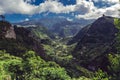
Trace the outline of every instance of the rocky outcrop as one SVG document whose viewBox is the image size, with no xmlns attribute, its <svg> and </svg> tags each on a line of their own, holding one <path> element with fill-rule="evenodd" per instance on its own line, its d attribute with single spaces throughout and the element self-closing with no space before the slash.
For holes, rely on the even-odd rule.
<svg viewBox="0 0 120 80">
<path fill-rule="evenodd" d="M 0 21 L 0 38 L 8 38 L 13 39 L 11 38 L 16 39 L 16 35 L 14 29 L 10 23 L 6 21 Z"/>
<path fill-rule="evenodd" d="M 10 27 L 10 29 L 6 31 L 5 38 L 11 38 L 16 39 L 16 35 L 14 31 L 14 28 L 12 27 Z"/>
</svg>

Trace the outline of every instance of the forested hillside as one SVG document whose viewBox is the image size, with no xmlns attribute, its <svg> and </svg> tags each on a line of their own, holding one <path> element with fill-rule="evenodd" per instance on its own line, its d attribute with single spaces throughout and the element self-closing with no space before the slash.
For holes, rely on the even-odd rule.
<svg viewBox="0 0 120 80">
<path fill-rule="evenodd" d="M 105 17 L 101 17 L 91 24 L 87 26 L 80 30 L 80 32 L 73 37 L 56 38 L 56 36 L 54 35 L 47 29 L 42 26 L 32 27 L 26 27 L 28 28 L 13 26 L 8 22 L 4 21 L 5 22 L 0 21 L 0 34 L 1 32 L 0 41 L 0 80 L 119 80 L 120 78 L 120 54 L 119 56 L 120 50 L 119 52 L 120 44 L 119 46 L 120 40 L 120 19 L 107 16 L 103 16 Z M 8 34 L 7 31 L 8 33 L 13 35 L 8 35 L 7 37 L 4 35 Z M 12 30 L 10 30 L 10 27 L 12 27 Z M 107 28 L 107 33 L 106 31 Z"/>
</svg>

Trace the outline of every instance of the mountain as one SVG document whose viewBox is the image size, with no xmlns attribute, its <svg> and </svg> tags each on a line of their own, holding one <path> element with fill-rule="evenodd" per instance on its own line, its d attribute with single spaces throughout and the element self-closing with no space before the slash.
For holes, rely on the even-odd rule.
<svg viewBox="0 0 120 80">
<path fill-rule="evenodd" d="M 35 26 L 37 27 L 31 27 L 33 26 L 25 28 L 29 30 L 30 30 L 32 34 L 33 34 L 39 38 L 42 39 L 54 39 L 55 38 L 54 34 L 45 27 L 38 25 Z"/>
<path fill-rule="evenodd" d="M 44 50 L 42 46 L 41 47 L 40 37 L 39 40 L 35 37 L 34 36 L 31 32 L 31 31 L 25 28 L 21 27 L 14 26 L 14 28 L 9 22 L 5 21 L 0 21 L 0 32 L 1 30 L 0 34 L 1 32 L 0 41 L 0 50 L 5 50 L 11 54 L 17 56 L 23 56 L 24 53 L 29 50 L 32 50 L 38 53 L 38 55 L 42 55 L 40 56 L 45 57 Z"/>
<path fill-rule="evenodd" d="M 42 31 L 43 29 L 45 32 L 44 27 L 33 27 L 35 31 L 33 33 L 33 29 L 29 28 L 28 28 L 13 26 L 9 22 L 5 21 L 0 21 L 0 80 L 34 80 L 38 79 L 45 80 L 57 80 L 55 79 L 66 80 L 64 79 L 70 80 L 71 78 L 67 73 L 65 69 L 59 66 L 59 65 L 52 61 L 48 61 L 51 59 L 46 54 L 44 49 L 43 48 L 42 43 L 44 43 L 44 41 L 40 38 L 42 37 L 34 33 L 36 33 L 38 29 Z M 44 35 L 44 32 L 39 33 L 39 34 Z"/>
<path fill-rule="evenodd" d="M 114 18 L 112 17 L 107 16 L 103 16 L 103 17 L 98 18 L 96 21 L 89 25 L 83 28 L 78 33 L 78 34 L 73 37 L 68 43 L 69 44 L 77 43 L 76 47 L 75 48 L 72 53 L 72 54 L 75 58 L 76 59 L 79 61 L 80 65 L 81 65 L 91 70 L 95 70 L 99 68 L 104 69 L 102 70 L 107 70 L 107 63 L 108 65 L 106 54 L 114 52 L 116 52 L 116 50 L 114 46 L 116 37 L 116 32 L 117 34 L 118 30 L 115 26 L 114 23 Z"/>
<path fill-rule="evenodd" d="M 70 20 L 65 18 L 61 18 L 56 17 L 52 18 L 47 18 L 37 19 L 26 21 L 25 21 L 18 23 L 13 23 L 16 25 L 27 27 L 33 27 L 31 26 L 35 27 L 39 25 L 39 26 L 43 26 L 47 28 L 47 29 L 53 33 L 54 33 L 54 35 L 61 37 L 66 37 L 75 35 L 83 26 L 92 22 L 94 21 L 92 20 L 88 20 L 80 19 Z"/>
<path fill-rule="evenodd" d="M 68 37 L 70 35 L 74 35 L 70 32 L 69 34 L 69 30 L 73 31 L 73 33 L 78 30 L 73 29 L 76 28 L 75 25 L 78 25 L 77 29 L 79 26 L 78 22 L 71 21 L 62 21 L 64 22 L 54 24 L 53 28 L 49 29 L 49 31 L 46 27 L 39 25 L 27 25 L 23 27 L 15 26 L 17 25 L 13 26 L 9 22 L 5 21 L 0 21 L 0 70 L 0 74 L 2 77 L 0 76 L 0 80 L 7 79 L 14 80 L 12 79 L 25 80 L 31 80 L 35 79 L 50 80 L 84 80 L 82 79 L 89 80 L 119 80 L 120 67 L 120 63 L 119 46 L 120 41 L 119 22 L 120 22 L 118 18 L 116 18 L 108 16 L 104 16 L 99 18 L 91 24 L 88 25 L 84 27 L 73 37 Z M 54 34 L 58 32 L 63 34 L 60 35 L 58 34 Z M 62 37 L 62 38 L 56 38 L 54 37 L 58 36 Z M 69 40 L 68 45 L 65 43 Z M 68 36 L 66 37 L 68 38 L 63 38 L 63 37 Z M 74 26 L 75 27 L 71 27 L 69 26 Z"/>
<path fill-rule="evenodd" d="M 14 23 L 12 24 L 24 26 L 35 25 L 39 25 L 44 26 L 48 28 L 51 28 L 54 24 L 59 23 L 63 21 L 66 21 L 66 19 L 62 18 L 41 18 L 43 19 L 39 18 L 41 19 L 35 19 L 27 21 L 17 22 L 19 23 Z"/>
<path fill-rule="evenodd" d="M 82 26 L 86 26 L 84 25 L 89 24 L 95 20 L 91 20 L 79 19 L 72 19 L 74 20 L 70 19 L 72 20 L 60 17 L 54 17 L 50 18 L 46 17 L 47 18 L 33 19 L 28 21 L 24 21 L 16 23 L 12 23 L 15 25 L 27 26 L 28 25 L 40 25 L 44 26 L 48 28 L 53 28 L 53 27 L 55 24 L 64 22 L 68 21 L 74 23 L 80 24 Z"/>
<path fill-rule="evenodd" d="M 79 23 L 75 22 L 67 21 L 68 20 L 58 23 L 54 24 L 52 29 L 49 31 L 53 32 L 58 36 L 63 37 L 67 37 L 75 35 L 81 28 L 82 27 Z"/>
<path fill-rule="evenodd" d="M 84 27 L 74 36 L 74 37 L 69 40 L 67 44 L 70 45 L 76 43 L 81 39 L 83 38 L 81 37 L 85 37 L 84 36 L 87 32 L 89 29 L 89 27 L 92 25 L 88 25 Z"/>
<path fill-rule="evenodd" d="M 32 71 L 34 67 L 36 67 L 35 69 L 39 71 L 38 68 L 40 65 L 43 67 L 41 69 L 46 67 L 44 66 L 48 64 L 43 65 L 45 64 L 42 63 L 42 66 L 40 63 L 39 66 L 35 65 L 39 63 L 39 62 L 44 62 L 42 61 L 37 60 L 42 58 L 42 59 L 48 62 L 51 61 L 52 63 L 55 62 L 61 66 L 65 72 L 66 71 L 68 72 L 66 73 L 72 76 L 76 76 L 83 75 L 85 74 L 82 69 L 83 69 L 87 72 L 90 73 L 89 71 L 81 67 L 77 67 L 80 69 L 73 69 L 78 66 L 75 62 L 75 66 L 72 66 L 72 56 L 69 52 L 69 47 L 68 47 L 63 43 L 59 40 L 58 39 L 56 40 L 53 39 L 53 41 L 50 39 L 52 38 L 50 33 L 49 32 L 46 28 L 41 26 L 33 27 L 21 27 L 13 26 L 8 22 L 6 21 L 5 20 L 3 25 L 2 23 L 3 23 L 1 20 L 0 23 L 0 29 L 1 33 L 4 33 L 4 31 L 2 31 L 2 27 L 3 29 L 7 29 L 6 32 L 11 30 L 10 29 L 9 27 L 12 27 L 12 31 L 8 33 L 10 33 L 14 32 L 15 36 L 15 38 L 4 37 L 5 35 L 5 34 L 0 37 L 0 55 L 2 55 L 3 51 L 6 56 L 9 52 L 9 57 L 13 56 L 16 57 L 21 58 L 21 63 L 23 63 L 22 65 L 21 67 L 23 67 L 23 65 L 27 68 L 24 69 L 28 72 L 29 72 L 28 68 L 32 69 Z M 18 77 L 25 74 L 28 76 L 30 75 L 25 72 L 20 73 L 22 74 L 15 76 Z M 12 67 L 14 69 L 19 72 L 16 72 L 16 74 L 19 74 L 21 71 L 25 71 L 23 70 L 18 71 L 20 70 L 18 68 L 16 69 Z M 53 78 L 59 79 L 54 76 L 53 68 L 51 72 L 50 70 L 50 74 L 51 74 L 55 77 Z M 34 71 L 30 73 L 34 73 L 32 74 L 37 75 Z M 33 56 L 33 53 L 28 52 L 34 51 L 35 52 Z M 54 64 L 49 63 L 51 64 L 47 66 L 51 66 L 50 67 Z M 12 72 L 10 68 L 10 70 L 6 70 L 7 73 L 7 71 Z M 31 59 L 36 59 L 35 63 L 33 62 L 35 61 Z M 33 57 L 29 59 L 27 58 L 27 57 Z M 26 66 L 24 63 L 22 62 L 24 62 L 28 65 Z M 9 63 L 12 65 L 15 63 Z M 2 59 L 2 57 L 0 57 L 1 61 Z M 33 63 L 32 65 L 30 64 L 31 62 Z M 60 71 L 60 75 L 61 73 L 63 71 Z M 29 60 L 31 61 L 29 63 L 28 59 Z M 3 63 L 2 60 L 0 63 Z M 66 66 L 69 65 L 69 68 Z M 4 57 L 4 61 L 5 63 L 5 59 Z M 17 65 L 15 64 L 15 66 L 19 66 Z M 77 72 L 74 74 L 72 73 Z M 25 80 L 29 79 L 27 78 L 28 79 L 23 79 Z M 30 54 L 25 54 L 28 53 L 29 53 Z M 13 58 L 13 57 L 11 58 L 12 60 Z M 48 67 L 46 68 L 47 70 L 48 68 Z M 61 68 L 59 67 L 58 67 L 59 69 Z M 22 79 L 24 78 L 22 77 L 21 77 Z M 40 73 L 39 76 L 41 73 L 40 71 Z M 2 67 L 4 67 L 3 65 Z M 8 65 L 7 67 L 9 67 Z M 63 72 L 62 74 L 64 74 Z M 65 80 L 64 78 L 63 80 Z M 68 78 L 67 80 L 69 80 Z M 70 80 L 72 80 L 71 78 Z M 9 26 L 8 24 L 9 23 Z M 71 47 L 70 48 L 71 50 Z M 46 73 L 46 70 L 45 71 Z"/>
</svg>

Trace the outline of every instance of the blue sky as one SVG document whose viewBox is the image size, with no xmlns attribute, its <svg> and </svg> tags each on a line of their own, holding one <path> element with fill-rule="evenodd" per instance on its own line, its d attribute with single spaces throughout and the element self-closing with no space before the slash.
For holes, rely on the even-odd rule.
<svg viewBox="0 0 120 80">
<path fill-rule="evenodd" d="M 110 16 L 118 17 L 118 10 L 120 6 L 119 1 L 120 0 L 1 0 L 0 3 L 0 14 L 1 14 L 5 15 L 7 20 L 11 22 L 14 22 L 27 21 L 31 19 L 43 18 L 50 17 L 61 17 L 73 19 L 78 19 L 82 18 L 87 19 L 95 19 L 99 17 L 103 14 Z"/>
</svg>

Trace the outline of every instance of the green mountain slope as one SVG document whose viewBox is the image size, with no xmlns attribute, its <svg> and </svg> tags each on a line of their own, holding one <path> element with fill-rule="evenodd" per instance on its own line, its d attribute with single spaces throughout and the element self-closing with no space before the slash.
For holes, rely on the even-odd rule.
<svg viewBox="0 0 120 80">
<path fill-rule="evenodd" d="M 40 26 L 23 28 L 23 27 L 12 26 L 9 22 L 4 21 L 4 22 L 0 21 L 0 74 L 0 80 L 119 80 L 120 70 L 119 72 L 120 66 L 120 54 L 119 56 L 120 50 L 119 52 L 120 47 L 119 42 L 120 44 L 119 25 L 119 19 L 107 16 L 103 16 L 98 19 L 93 23 L 85 27 L 76 35 L 72 38 L 70 40 L 70 37 L 66 38 L 56 38 L 56 36 L 45 28 L 45 27 Z"/>
</svg>

